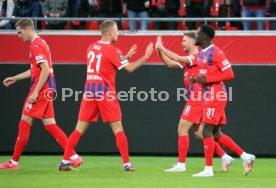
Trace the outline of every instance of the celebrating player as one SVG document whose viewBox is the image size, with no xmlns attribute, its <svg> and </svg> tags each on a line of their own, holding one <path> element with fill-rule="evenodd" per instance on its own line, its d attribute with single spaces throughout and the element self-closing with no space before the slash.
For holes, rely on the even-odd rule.
<svg viewBox="0 0 276 188">
<path fill-rule="evenodd" d="M 72 165 L 70 162 L 70 155 L 78 143 L 81 137 L 85 132 L 89 125 L 89 122 L 98 122 L 98 116 L 101 115 L 103 122 L 109 122 L 116 139 L 117 148 L 120 152 L 124 166 L 125 171 L 134 171 L 129 159 L 128 142 L 121 123 L 122 117 L 120 107 L 116 95 L 115 79 L 116 75 L 116 69 L 120 70 L 123 69 L 131 73 L 142 65 L 151 55 L 153 51 L 153 44 L 151 43 L 148 45 L 144 56 L 139 59 L 135 62 L 129 63 L 127 59 L 129 55 L 125 57 L 122 53 L 121 50 L 113 46 L 112 43 L 118 41 L 118 30 L 116 22 L 110 20 L 106 20 L 100 24 L 100 29 L 102 36 L 101 40 L 91 44 L 87 51 L 87 79 L 85 85 L 85 90 L 80 108 L 77 125 L 75 129 L 69 138 L 64 155 L 59 167 L 59 170 L 64 171 L 72 170 Z M 129 54 L 131 55 L 136 52 L 136 47 L 133 47 Z"/>
<path fill-rule="evenodd" d="M 184 66 L 180 63 L 172 60 L 163 53 L 157 46 L 162 45 L 161 36 L 159 36 L 156 43 L 157 51 L 160 57 L 167 67 L 174 68 L 179 68 L 184 69 L 184 84 L 187 91 L 187 95 L 189 99 L 184 107 L 178 127 L 178 163 L 169 169 L 165 170 L 167 172 L 179 172 L 186 171 L 186 167 L 185 163 L 187 154 L 189 149 L 189 131 L 192 126 L 195 134 L 199 139 L 203 139 L 202 135 L 202 131 L 203 125 L 199 125 L 202 118 L 203 107 L 204 103 L 202 96 L 202 91 L 203 87 L 202 84 L 194 83 L 196 84 L 190 84 L 190 79 L 193 75 L 197 75 L 201 72 L 208 71 L 205 69 L 201 68 L 197 65 L 191 66 L 184 64 Z M 184 51 L 190 55 L 198 53 L 198 48 L 195 44 L 195 32 L 186 32 L 184 34 L 182 44 L 184 48 Z M 222 159 L 222 171 L 227 171 L 232 163 L 233 163 L 234 159 L 227 154 L 225 152 L 216 141 L 215 149 L 215 153 Z"/>
<path fill-rule="evenodd" d="M 227 103 L 227 94 L 225 86 L 223 82 L 235 78 L 230 64 L 223 52 L 219 48 L 212 44 L 212 41 L 215 35 L 214 29 L 208 25 L 201 25 L 197 32 L 196 45 L 202 46 L 202 50 L 196 55 L 191 55 L 187 57 L 178 57 L 171 53 L 160 45 L 161 50 L 167 55 L 174 60 L 194 65 L 196 64 L 207 70 L 207 72 L 201 73 L 195 77 L 190 78 L 190 83 L 197 83 L 204 84 L 204 102 L 202 123 L 204 123 L 203 132 L 203 137 L 205 160 L 205 169 L 201 172 L 192 176 L 197 177 L 205 177 L 214 176 L 212 163 L 213 161 L 213 155 L 215 144 L 214 139 L 239 156 L 243 160 L 244 168 L 244 174 L 248 175 L 252 168 L 255 156 L 247 153 L 242 149 L 228 136 L 221 133 L 221 126 L 226 124 L 225 108 Z"/>
<path fill-rule="evenodd" d="M 64 132 L 60 129 L 56 123 L 54 113 L 53 101 L 51 100 L 54 94 L 53 91 L 56 88 L 54 74 L 52 66 L 50 51 L 48 46 L 45 41 L 36 34 L 33 21 L 29 19 L 21 19 L 16 24 L 16 30 L 19 37 L 25 42 L 30 42 L 30 62 L 31 68 L 24 72 L 8 78 L 4 79 L 3 84 L 7 87 L 20 80 L 26 79 L 31 77 L 31 87 L 28 96 L 25 101 L 20 122 L 19 123 L 19 130 L 12 158 L 5 163 L 0 165 L 0 169 L 6 169 L 15 170 L 19 169 L 18 163 L 21 155 L 28 141 L 31 127 L 34 118 L 41 119 L 47 132 L 52 135 L 61 147 L 65 149 L 67 138 Z M 73 150 L 70 154 L 70 161 L 75 168 L 82 163 L 82 159 Z"/>
</svg>

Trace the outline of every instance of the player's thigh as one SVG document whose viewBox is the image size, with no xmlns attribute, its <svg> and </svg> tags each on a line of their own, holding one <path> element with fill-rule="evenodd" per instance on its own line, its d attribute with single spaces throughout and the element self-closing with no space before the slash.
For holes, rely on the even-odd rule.
<svg viewBox="0 0 276 188">
<path fill-rule="evenodd" d="M 56 124 L 55 118 L 42 118 L 43 125 L 45 126 L 53 124 Z"/>
<path fill-rule="evenodd" d="M 222 133 L 221 129 L 221 125 L 217 126 L 215 126 L 213 130 L 213 135 L 215 140 L 219 140 L 220 136 L 221 138 Z"/>
</svg>

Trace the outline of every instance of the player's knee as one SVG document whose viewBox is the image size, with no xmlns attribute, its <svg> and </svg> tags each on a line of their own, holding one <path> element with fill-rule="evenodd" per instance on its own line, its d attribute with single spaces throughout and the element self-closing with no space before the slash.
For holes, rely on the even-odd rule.
<svg viewBox="0 0 276 188">
<path fill-rule="evenodd" d="M 181 136 L 188 135 L 189 129 L 188 130 L 187 125 L 186 127 L 184 123 L 179 123 L 178 130 L 178 135 Z"/>
<path fill-rule="evenodd" d="M 196 131 L 194 131 L 194 134 L 196 138 L 202 140 L 203 138 L 202 132 Z"/>
<path fill-rule="evenodd" d="M 221 134 L 217 132 L 218 133 L 213 133 L 214 139 L 216 141 L 218 141 L 221 135 Z"/>
<path fill-rule="evenodd" d="M 213 125 L 207 124 L 206 124 L 203 129 L 203 138 L 208 138 L 212 136 L 213 134 Z"/>
</svg>

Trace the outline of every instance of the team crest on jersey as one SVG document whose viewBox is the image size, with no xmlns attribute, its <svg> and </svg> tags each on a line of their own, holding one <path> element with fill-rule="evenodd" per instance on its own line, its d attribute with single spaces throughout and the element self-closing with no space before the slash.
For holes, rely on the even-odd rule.
<svg viewBox="0 0 276 188">
<path fill-rule="evenodd" d="M 32 104 L 27 102 L 25 106 L 25 109 L 28 113 L 32 108 Z"/>
<path fill-rule="evenodd" d="M 126 59 L 123 55 L 119 55 L 121 56 L 119 57 L 121 61 L 124 61 Z"/>
</svg>

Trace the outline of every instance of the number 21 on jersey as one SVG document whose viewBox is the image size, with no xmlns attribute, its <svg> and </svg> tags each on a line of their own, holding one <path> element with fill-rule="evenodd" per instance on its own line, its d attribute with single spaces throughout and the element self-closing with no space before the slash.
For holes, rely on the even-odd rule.
<svg viewBox="0 0 276 188">
<path fill-rule="evenodd" d="M 87 57 L 89 61 L 89 63 L 87 67 L 87 73 L 95 73 L 95 69 L 97 74 L 98 74 L 100 69 L 101 60 L 102 54 L 95 55 L 95 52 L 94 51 L 90 51 L 88 54 L 88 57 Z"/>
</svg>

